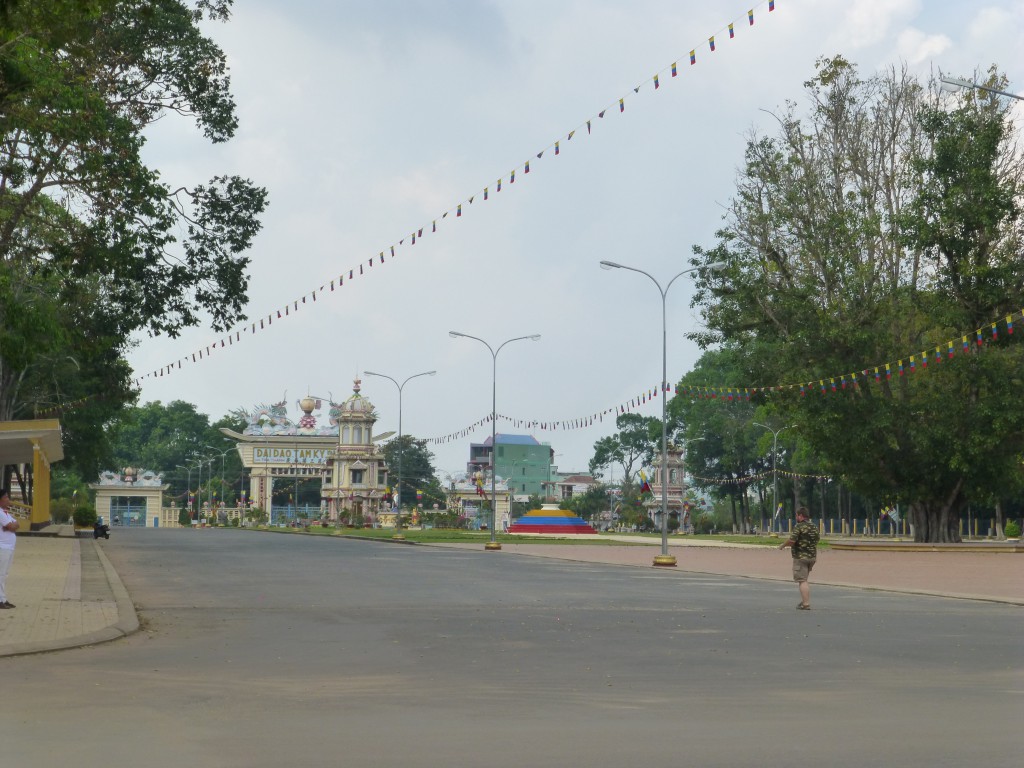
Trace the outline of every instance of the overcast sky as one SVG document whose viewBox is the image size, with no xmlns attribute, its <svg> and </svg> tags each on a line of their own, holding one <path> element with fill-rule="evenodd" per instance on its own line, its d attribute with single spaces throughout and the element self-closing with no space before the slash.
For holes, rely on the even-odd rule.
<svg viewBox="0 0 1024 768">
<path fill-rule="evenodd" d="M 151 131 L 145 157 L 171 186 L 207 181 L 215 173 L 237 173 L 269 188 L 269 210 L 251 252 L 248 321 L 236 328 L 241 340 L 207 358 L 205 347 L 229 336 L 198 328 L 177 339 L 141 337 L 130 359 L 141 385 L 141 402 L 187 400 L 215 420 L 231 410 L 286 399 L 293 421 L 301 415 L 294 403 L 307 393 L 343 401 L 357 376 L 380 414 L 377 431 L 398 430 L 398 390 L 387 380 L 362 375 L 372 369 L 399 380 L 430 369 L 438 375 L 413 379 L 403 390 L 402 431 L 418 438 L 441 438 L 477 425 L 467 436 L 430 446 L 442 472 L 463 469 L 470 444 L 490 436 L 492 357 L 479 341 L 449 338 L 449 329 L 482 337 L 494 348 L 511 337 L 540 333 L 541 340 L 511 342 L 497 357 L 497 413 L 559 425 L 557 430 L 521 429 L 499 420 L 498 432 L 529 433 L 553 446 L 561 470 L 586 470 L 595 441 L 614 432 L 614 408 L 658 386 L 661 376 L 661 299 L 656 287 L 642 274 L 598 268 L 602 258 L 637 267 L 666 282 L 686 267 L 693 244 L 712 245 L 751 131 L 773 132 L 773 117 L 789 99 L 798 101 L 819 57 L 843 54 L 866 74 L 905 63 L 915 72 L 968 76 L 995 63 L 1010 76 L 1012 92 L 1024 94 L 1024 2 L 963 3 L 908 0 L 780 0 L 769 14 L 767 0 L 753 7 L 755 25 L 748 25 L 749 1 L 645 0 L 419 0 L 236 0 L 233 20 L 207 29 L 227 53 L 241 128 L 232 142 L 210 147 L 187 118 L 166 118 Z M 668 378 L 673 383 L 692 367 L 700 351 L 682 336 L 699 322 L 689 304 L 692 284 L 683 276 L 668 293 Z M 565 430 L 561 424 L 607 412 L 594 426 Z M 637 412 L 660 416 L 660 400 L 652 399 Z M 172 364 L 173 374 L 152 375 Z"/>
</svg>

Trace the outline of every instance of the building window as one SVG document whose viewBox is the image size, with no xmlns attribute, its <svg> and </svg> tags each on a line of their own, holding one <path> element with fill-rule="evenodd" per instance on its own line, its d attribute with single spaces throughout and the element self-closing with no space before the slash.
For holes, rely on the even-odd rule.
<svg viewBox="0 0 1024 768">
<path fill-rule="evenodd" d="M 362 426 L 355 426 L 353 429 L 353 444 L 362 444 Z"/>
<path fill-rule="evenodd" d="M 677 476 L 677 471 L 673 469 L 674 470 L 670 470 L 669 477 L 670 475 L 670 484 L 674 484 L 676 482 Z"/>
<path fill-rule="evenodd" d="M 362 485 L 364 481 L 364 470 L 360 469 L 351 469 L 351 477 L 352 485 Z"/>
<path fill-rule="evenodd" d="M 349 444 L 350 438 L 350 429 L 348 425 L 344 425 L 342 432 L 342 444 Z"/>
<path fill-rule="evenodd" d="M 498 457 L 503 459 L 504 455 L 504 448 L 500 446 L 498 448 Z"/>
</svg>

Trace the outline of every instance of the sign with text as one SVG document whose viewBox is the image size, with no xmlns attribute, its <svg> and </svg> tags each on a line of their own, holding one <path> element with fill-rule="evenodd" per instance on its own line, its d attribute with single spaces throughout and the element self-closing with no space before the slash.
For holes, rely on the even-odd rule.
<svg viewBox="0 0 1024 768">
<path fill-rule="evenodd" d="M 318 448 L 263 447 L 253 447 L 253 463 L 294 464 L 304 465 L 315 464 L 323 464 L 332 453 L 332 449 Z"/>
</svg>

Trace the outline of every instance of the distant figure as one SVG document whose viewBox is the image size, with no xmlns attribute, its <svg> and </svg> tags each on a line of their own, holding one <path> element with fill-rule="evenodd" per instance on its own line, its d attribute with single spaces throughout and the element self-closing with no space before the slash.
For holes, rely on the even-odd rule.
<svg viewBox="0 0 1024 768">
<path fill-rule="evenodd" d="M 806 507 L 801 507 L 796 510 L 797 525 L 793 529 L 789 540 L 780 545 L 779 549 L 791 548 L 793 567 L 793 578 L 798 584 L 802 602 L 796 607 L 801 610 L 810 610 L 810 598 L 809 575 L 816 561 L 817 545 L 820 537 L 817 527 L 809 521 L 810 516 Z"/>
<path fill-rule="evenodd" d="M 19 527 L 19 521 L 8 512 L 10 501 L 8 488 L 1 488 L 0 493 L 0 609 L 12 609 L 16 606 L 7 600 L 6 587 L 6 580 L 13 558 L 16 542 L 16 532 Z"/>
<path fill-rule="evenodd" d="M 106 539 L 109 539 L 109 527 L 103 522 L 102 518 L 98 518 L 94 525 L 94 539 L 99 539 L 101 536 Z"/>
</svg>

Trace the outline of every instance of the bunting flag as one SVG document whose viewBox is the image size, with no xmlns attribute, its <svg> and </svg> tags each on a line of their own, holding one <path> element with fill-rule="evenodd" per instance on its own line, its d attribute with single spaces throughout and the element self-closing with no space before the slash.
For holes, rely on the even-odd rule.
<svg viewBox="0 0 1024 768">
<path fill-rule="evenodd" d="M 306 298 L 317 301 L 317 294 L 323 292 L 329 283 L 331 293 L 344 286 L 344 278 L 340 276 L 301 296 L 293 305 L 296 309 L 299 302 L 306 305 Z M 171 373 L 176 364 L 172 362 L 165 366 L 135 379 L 134 383 L 139 384 L 145 379 Z M 654 74 L 650 79 L 653 83 L 656 91 L 660 86 L 660 76 L 668 68 L 673 78 L 678 76 L 678 59 L 668 67 Z M 258 330 L 254 321 L 247 327 L 242 326 L 239 330 L 229 332 L 229 337 L 234 334 L 234 341 L 241 342 L 244 333 L 254 333 Z M 417 238 L 422 239 L 424 227 L 418 227 L 409 236 L 410 245 L 416 245 Z M 259 324 L 261 331 L 272 324 L 274 311 L 260 319 Z M 396 248 L 406 245 L 404 237 L 388 247 L 392 260 L 396 255 Z M 455 205 L 456 217 L 460 217 L 463 203 L 472 203 L 475 195 Z M 730 39 L 735 37 L 735 20 L 726 26 Z M 713 34 L 707 39 L 711 51 L 716 50 L 716 38 Z M 696 64 L 696 47 L 690 49 L 689 55 L 691 65 Z M 437 218 L 430 219 L 430 233 L 437 233 Z M 625 97 L 620 97 L 618 101 L 620 113 L 625 111 Z M 749 25 L 753 25 L 754 21 L 753 8 L 747 12 Z M 592 131 L 592 120 L 588 119 L 584 122 L 589 136 Z M 483 187 L 483 200 L 489 200 L 489 188 Z M 559 141 L 553 143 L 555 156 L 560 154 Z M 567 134 L 566 141 L 571 140 L 575 133 L 576 128 Z M 187 355 L 177 361 L 177 368 L 181 369 L 180 362 L 189 360 Z M 496 184 L 497 192 L 501 192 L 502 180 L 498 179 Z M 355 276 L 354 268 L 349 270 L 349 281 L 353 280 Z M 515 182 L 515 172 L 511 171 L 509 179 L 510 184 Z M 633 87 L 633 93 L 638 94 L 643 84 Z M 530 173 L 530 166 L 528 161 L 524 166 L 524 173 Z M 536 158 L 541 159 L 546 148 L 535 154 Z M 384 250 L 380 250 L 380 261 L 384 264 Z M 193 363 L 197 354 L 203 359 L 204 355 L 192 352 Z M 774 10 L 774 0 L 769 3 L 769 11 Z M 364 275 L 363 268 L 360 264 L 359 275 Z M 369 259 L 367 263 L 372 267 L 374 259 Z M 448 214 L 447 210 L 440 218 L 445 219 Z M 606 110 L 602 110 L 598 116 L 603 117 Z M 278 310 L 278 319 L 284 319 Z M 226 343 L 234 346 L 232 341 Z M 286 312 L 285 317 L 290 315 Z"/>
</svg>

